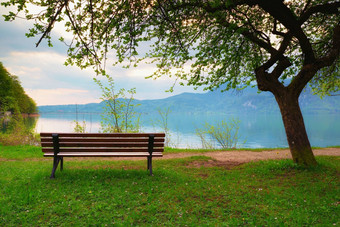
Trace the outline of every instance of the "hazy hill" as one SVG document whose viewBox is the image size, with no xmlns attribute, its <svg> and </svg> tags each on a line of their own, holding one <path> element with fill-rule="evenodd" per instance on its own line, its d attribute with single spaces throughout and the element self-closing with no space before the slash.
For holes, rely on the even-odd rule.
<svg viewBox="0 0 340 227">
<path fill-rule="evenodd" d="M 158 108 L 164 109 L 168 107 L 172 110 L 172 113 L 207 113 L 211 112 L 228 113 L 242 113 L 249 112 L 270 113 L 279 111 L 278 106 L 273 95 L 268 92 L 264 92 L 258 93 L 257 88 L 248 88 L 241 91 L 232 91 L 222 92 L 218 90 L 201 94 L 193 93 L 184 93 L 163 99 L 147 100 L 135 100 L 135 102 L 141 104 L 136 110 L 138 112 L 151 114 L 157 112 Z M 309 89 L 308 89 L 300 95 L 300 104 L 301 108 L 304 113 L 340 113 L 340 96 L 324 97 L 326 98 L 321 99 L 317 96 L 311 94 Z M 94 103 L 79 105 L 63 105 L 39 106 L 39 113 L 60 112 L 58 113 L 79 112 L 102 112 L 102 107 L 105 103 Z"/>
</svg>

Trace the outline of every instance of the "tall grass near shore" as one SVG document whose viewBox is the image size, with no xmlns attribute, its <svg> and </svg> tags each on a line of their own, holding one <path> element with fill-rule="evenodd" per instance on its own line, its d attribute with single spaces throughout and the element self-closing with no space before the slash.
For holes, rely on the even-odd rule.
<svg viewBox="0 0 340 227">
<path fill-rule="evenodd" d="M 339 157 L 317 157 L 320 166 L 309 169 L 305 169 L 297 166 L 290 160 L 265 161 L 245 164 L 232 168 L 226 163 L 219 163 L 202 156 L 179 159 L 154 160 L 154 177 L 147 176 L 146 161 L 113 161 L 93 159 L 85 160 L 66 159 L 64 172 L 57 171 L 55 180 L 49 179 L 52 163 L 52 159 L 36 158 L 41 153 L 39 148 L 30 146 L 12 147 L 5 152 L 4 147 L 0 145 L 0 226 L 72 226 L 139 225 L 143 226 L 176 225 L 207 225 L 290 226 L 328 226 L 339 225 L 340 215 L 339 201 L 340 197 L 339 181 L 340 161 Z M 10 149 L 16 149 L 17 157 L 9 156 Z M 32 153 L 31 158 L 24 152 Z"/>
</svg>

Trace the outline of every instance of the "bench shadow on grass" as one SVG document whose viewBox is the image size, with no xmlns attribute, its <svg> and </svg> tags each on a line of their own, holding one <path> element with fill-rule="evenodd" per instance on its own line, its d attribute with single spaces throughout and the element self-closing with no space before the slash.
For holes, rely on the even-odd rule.
<svg viewBox="0 0 340 227">
<path fill-rule="evenodd" d="M 64 170 L 61 172 L 59 166 L 55 174 L 56 178 L 50 180 L 65 181 L 101 181 L 104 179 L 120 180 L 125 179 L 141 179 L 149 181 L 153 181 L 163 177 L 172 178 L 170 177 L 178 178 L 180 173 L 183 173 L 182 169 L 190 168 L 213 167 L 211 164 L 216 162 L 207 156 L 194 156 L 190 157 L 174 159 L 153 160 L 153 176 L 150 176 L 147 167 L 146 160 L 130 161 L 119 161 L 115 160 L 111 161 L 93 161 L 89 160 L 83 161 L 75 161 L 67 160 L 64 164 Z M 52 163 L 49 171 L 46 171 L 46 179 L 51 175 Z M 203 163 L 210 163 L 207 165 Z"/>
<path fill-rule="evenodd" d="M 68 184 L 77 182 L 81 183 L 85 182 L 100 183 L 104 181 L 112 181 L 121 182 L 138 180 L 148 182 L 162 181 L 162 178 L 170 179 L 176 181 L 188 177 L 200 176 L 200 172 L 206 172 L 207 168 L 216 168 L 226 170 L 244 169 L 246 173 L 254 172 L 260 175 L 267 175 L 296 172 L 304 171 L 313 172 L 317 172 L 328 169 L 337 169 L 339 166 L 327 166 L 324 162 L 329 158 L 325 157 L 318 157 L 319 166 L 311 168 L 306 168 L 296 165 L 290 159 L 282 160 L 275 160 L 251 162 L 247 163 L 229 162 L 223 162 L 204 156 L 193 156 L 189 157 L 176 159 L 167 159 L 155 160 L 153 163 L 153 176 L 150 176 L 146 166 L 146 161 L 92 161 L 88 160 L 84 161 L 67 161 L 63 171 L 57 170 L 55 179 L 49 179 L 51 167 L 43 173 L 43 177 L 51 182 L 56 181 L 61 181 Z M 246 167 L 251 165 L 251 169 Z M 41 177 L 42 173 L 38 175 Z"/>
</svg>

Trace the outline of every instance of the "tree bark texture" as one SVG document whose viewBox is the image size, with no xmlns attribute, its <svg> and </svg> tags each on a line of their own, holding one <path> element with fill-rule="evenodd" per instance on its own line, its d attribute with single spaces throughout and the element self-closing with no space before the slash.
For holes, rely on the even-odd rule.
<svg viewBox="0 0 340 227">
<path fill-rule="evenodd" d="M 298 103 L 299 94 L 297 95 L 291 94 L 288 90 L 284 90 L 284 92 L 280 92 L 280 94 L 274 94 L 277 102 L 279 106 L 286 133 L 287 139 L 289 145 L 293 160 L 295 163 L 306 166 L 313 166 L 317 165 L 317 163 L 313 153 L 311 147 L 306 130 L 301 110 Z"/>
</svg>

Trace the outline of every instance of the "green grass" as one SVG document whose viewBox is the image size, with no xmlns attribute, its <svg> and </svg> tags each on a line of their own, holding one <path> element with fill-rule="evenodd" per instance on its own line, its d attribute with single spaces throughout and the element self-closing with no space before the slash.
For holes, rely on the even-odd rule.
<svg viewBox="0 0 340 227">
<path fill-rule="evenodd" d="M 161 225 L 220 226 L 239 226 L 331 226 L 340 224 L 340 198 L 339 181 L 340 161 L 339 157 L 316 157 L 319 164 L 316 168 L 307 169 L 297 166 L 290 160 L 265 161 L 245 164 L 229 170 L 222 167 L 196 167 L 209 161 L 209 157 L 199 156 L 189 158 L 153 161 L 154 177 L 147 176 L 146 161 L 110 161 L 65 159 L 64 172 L 57 171 L 55 180 L 49 179 L 53 159 L 42 158 L 40 148 L 27 146 L 9 147 L 0 146 L 0 226 L 84 226 L 127 225 L 156 226 Z"/>
<path fill-rule="evenodd" d="M 0 144 L 0 158 L 16 160 L 21 160 L 33 158 L 42 158 L 43 156 L 43 154 L 40 147 L 34 146 L 21 145 L 17 146 L 4 146 Z"/>
</svg>

